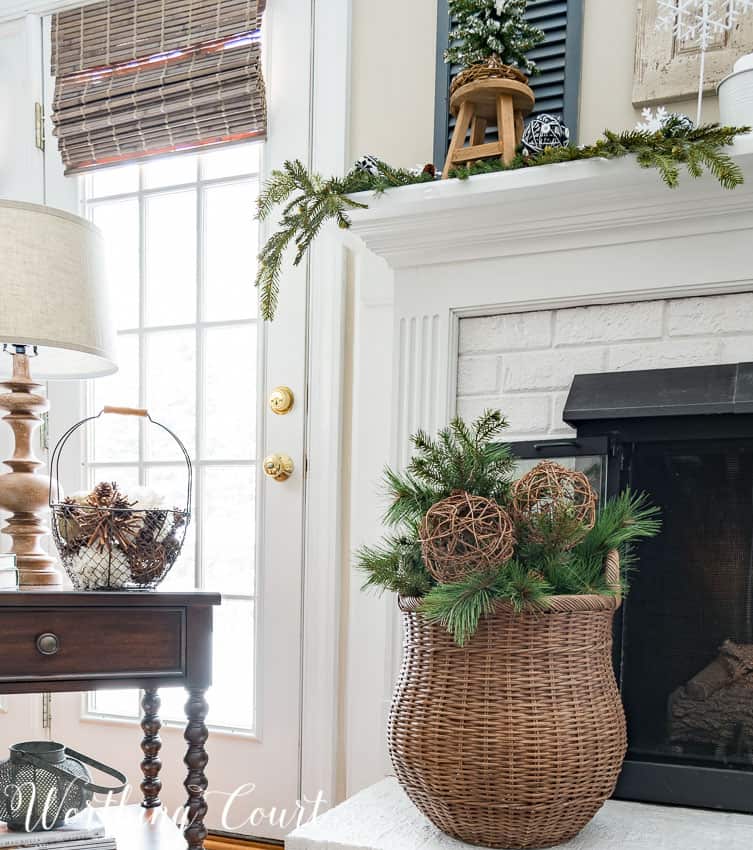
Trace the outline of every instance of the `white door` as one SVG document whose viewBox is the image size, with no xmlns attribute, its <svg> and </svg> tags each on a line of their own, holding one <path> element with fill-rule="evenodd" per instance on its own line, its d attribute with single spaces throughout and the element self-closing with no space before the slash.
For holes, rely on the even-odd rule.
<svg viewBox="0 0 753 850">
<path fill-rule="evenodd" d="M 305 155 L 309 121 L 308 60 L 311 26 L 293 1 L 270 4 L 266 21 L 267 82 L 271 107 L 270 135 L 266 144 L 240 144 L 197 154 L 183 153 L 139 165 L 126 165 L 90 174 L 82 182 L 83 212 L 104 230 L 116 292 L 121 370 L 113 377 L 92 382 L 84 393 L 74 385 L 52 386 L 51 431 L 59 433 L 84 412 L 97 412 L 105 403 L 143 407 L 182 437 L 194 462 L 194 518 L 180 559 L 163 585 L 164 590 L 194 587 L 223 592 L 223 605 L 214 615 L 214 684 L 209 693 L 209 827 L 257 837 L 280 837 L 288 830 L 279 813 L 296 814 L 300 780 L 301 674 L 301 589 L 302 585 L 307 293 L 303 269 L 287 276 L 277 320 L 269 326 L 258 320 L 253 279 L 260 235 L 253 220 L 254 202 L 263 174 L 287 158 Z M 142 429 L 136 420 L 104 416 L 81 448 L 81 456 L 65 462 L 63 487 L 69 492 L 104 480 L 149 486 L 178 501 L 184 493 L 185 472 L 170 442 Z M 56 694 L 53 698 L 51 736 L 126 771 L 137 800 L 141 758 L 137 692 L 107 691 L 94 695 Z M 163 690 L 162 801 L 173 811 L 185 802 L 182 725 L 183 691 Z M 292 477 L 283 483 L 264 478 L 260 460 L 272 451 L 288 454 L 296 465 Z M 272 388 L 281 384 L 291 387 L 297 401 L 288 416 L 273 415 L 266 401 Z M 223 804 L 238 788 L 243 791 L 223 820 Z"/>
</svg>

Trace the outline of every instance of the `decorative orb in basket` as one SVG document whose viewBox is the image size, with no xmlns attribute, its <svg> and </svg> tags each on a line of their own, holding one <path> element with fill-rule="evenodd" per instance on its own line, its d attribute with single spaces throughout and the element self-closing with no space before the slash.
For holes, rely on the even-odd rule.
<svg viewBox="0 0 753 850">
<path fill-rule="evenodd" d="M 426 514 L 419 531 L 424 561 L 431 575 L 440 583 L 450 583 L 459 581 L 470 574 L 498 567 L 507 562 L 513 556 L 515 541 L 513 523 L 506 511 L 491 499 L 459 491 L 435 503 Z"/>
<path fill-rule="evenodd" d="M 191 514 L 192 468 L 186 448 L 176 435 L 165 426 L 151 418 L 146 410 L 105 407 L 100 413 L 85 419 L 70 428 L 61 438 L 52 453 L 51 466 L 55 473 L 51 481 L 50 502 L 53 536 L 62 564 L 76 590 L 144 590 L 156 588 L 172 567 L 181 551 Z M 96 420 L 105 413 L 140 416 L 173 437 L 186 464 L 187 487 L 185 501 L 181 506 L 168 507 L 151 499 L 135 499 L 120 490 L 116 482 L 100 482 L 89 494 L 63 499 L 58 485 L 60 461 L 65 446 L 78 429 Z"/>
<path fill-rule="evenodd" d="M 393 696 L 388 731 L 390 752 L 396 776 L 411 800 L 439 829 L 466 843 L 499 848 L 540 848 L 563 844 L 575 836 L 591 819 L 613 792 L 626 750 L 625 718 L 613 672 L 611 655 L 613 615 L 619 606 L 619 559 L 615 551 L 606 557 L 607 578 L 615 590 L 615 596 L 553 596 L 545 609 L 529 609 L 517 614 L 508 602 L 498 602 L 493 612 L 481 619 L 478 630 L 462 649 L 443 626 L 430 623 L 420 612 L 421 599 L 400 599 L 404 622 L 404 651 L 402 671 Z"/>
<path fill-rule="evenodd" d="M 561 548 L 572 548 L 593 528 L 596 518 L 597 496 L 585 473 L 569 469 L 552 461 L 542 461 L 515 483 L 512 496 L 512 509 L 516 520 L 533 542 L 552 541 L 555 530 L 558 538 L 557 542 Z"/>
</svg>

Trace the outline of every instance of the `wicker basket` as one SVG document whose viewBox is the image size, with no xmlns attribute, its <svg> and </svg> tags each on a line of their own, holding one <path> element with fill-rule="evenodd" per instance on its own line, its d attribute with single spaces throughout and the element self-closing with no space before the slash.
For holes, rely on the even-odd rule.
<svg viewBox="0 0 753 850">
<path fill-rule="evenodd" d="M 414 804 L 442 831 L 463 841 L 489 847 L 518 848 L 548 847 L 566 842 L 578 833 L 612 794 L 626 751 L 625 718 L 612 668 L 612 620 L 620 601 L 619 596 L 555 596 L 549 609 L 515 613 L 508 603 L 499 603 L 494 614 L 484 617 L 475 636 L 461 649 L 442 627 L 428 623 L 417 611 L 420 600 L 400 599 L 405 627 L 403 668 L 393 698 L 389 724 L 389 747 L 397 778 Z M 616 552 L 607 557 L 607 574 L 612 585 L 618 587 L 619 561 Z"/>
<path fill-rule="evenodd" d="M 458 89 L 467 84 L 476 81 L 496 78 L 509 79 L 526 84 L 528 83 L 528 77 L 518 69 L 502 62 L 499 58 L 493 56 L 485 62 L 475 64 L 463 70 L 453 78 L 450 89 L 450 95 L 454 94 Z"/>
</svg>

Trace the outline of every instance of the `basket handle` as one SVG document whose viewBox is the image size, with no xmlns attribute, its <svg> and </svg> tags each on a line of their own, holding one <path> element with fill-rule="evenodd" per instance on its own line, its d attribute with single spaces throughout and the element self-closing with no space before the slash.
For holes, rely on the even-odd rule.
<svg viewBox="0 0 753 850">
<path fill-rule="evenodd" d="M 107 765 L 75 751 L 65 746 L 64 750 L 66 755 L 115 779 L 118 784 L 110 787 L 97 784 L 91 781 L 87 781 L 66 770 L 48 762 L 25 750 L 20 750 L 25 760 L 38 769 L 49 772 L 63 780 L 72 782 L 79 785 L 92 793 L 107 794 L 121 794 L 127 786 L 127 778 L 123 773 Z"/>
<path fill-rule="evenodd" d="M 145 418 L 152 424 L 160 428 L 174 440 L 182 455 L 187 467 L 187 490 L 185 504 L 186 517 L 191 517 L 192 501 L 192 480 L 193 472 L 190 457 L 184 444 L 173 431 L 159 421 L 153 419 L 147 409 L 106 405 L 98 413 L 87 417 L 71 426 L 59 439 L 50 456 L 49 467 L 51 471 L 49 489 L 49 503 L 50 507 L 60 502 L 60 461 L 65 446 L 77 430 L 98 419 L 104 414 L 115 414 Z"/>
<path fill-rule="evenodd" d="M 135 416 L 145 418 L 150 418 L 149 415 L 148 410 L 141 408 L 133 408 L 129 407 L 105 405 L 102 412 L 106 414 L 114 414 L 128 416 Z"/>
<path fill-rule="evenodd" d="M 617 608 L 621 604 L 622 598 L 622 592 L 620 568 L 620 560 L 618 550 L 614 549 L 607 553 L 605 561 L 605 574 L 608 585 L 614 590 Z"/>
</svg>

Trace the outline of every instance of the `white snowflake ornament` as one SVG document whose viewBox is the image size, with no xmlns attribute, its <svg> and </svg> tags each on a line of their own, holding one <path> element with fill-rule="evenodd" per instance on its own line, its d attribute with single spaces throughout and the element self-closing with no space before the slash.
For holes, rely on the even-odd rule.
<svg viewBox="0 0 753 850">
<path fill-rule="evenodd" d="M 636 124 L 635 129 L 641 131 L 654 133 L 662 129 L 668 118 L 669 114 L 665 106 L 659 106 L 656 111 L 649 107 L 643 108 L 641 113 L 643 121 Z"/>
</svg>

